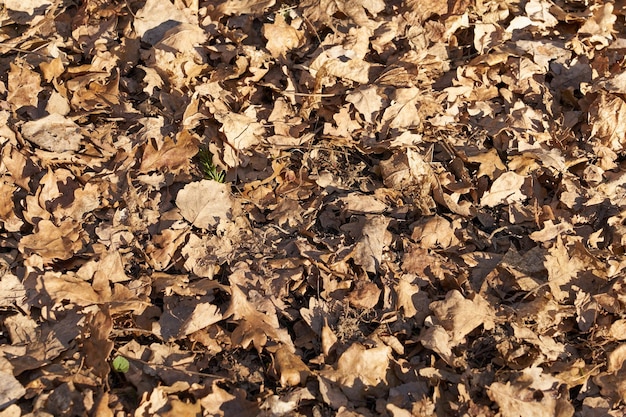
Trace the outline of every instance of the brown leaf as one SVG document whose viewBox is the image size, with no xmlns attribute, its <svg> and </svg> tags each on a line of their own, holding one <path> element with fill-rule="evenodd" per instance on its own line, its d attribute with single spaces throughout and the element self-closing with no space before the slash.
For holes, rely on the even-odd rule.
<svg viewBox="0 0 626 417">
<path fill-rule="evenodd" d="M 277 13 L 273 24 L 264 24 L 262 30 L 262 35 L 268 40 L 266 47 L 275 59 L 284 55 L 291 50 L 302 45 L 304 41 L 304 34 L 296 28 L 286 23 L 285 18 L 282 14 Z"/>
<path fill-rule="evenodd" d="M 68 259 L 83 248 L 84 244 L 85 232 L 80 223 L 70 220 L 61 223 L 57 226 L 49 220 L 41 220 L 37 225 L 34 233 L 23 237 L 19 243 L 19 248 L 22 253 L 36 253 L 47 261 L 55 259 Z"/>
<path fill-rule="evenodd" d="M 24 123 L 21 128 L 21 132 L 25 139 L 37 145 L 43 149 L 54 152 L 65 152 L 67 151 L 74 152 L 80 149 L 83 136 L 79 126 L 71 120 L 59 114 L 52 114 L 37 120 Z"/>
<path fill-rule="evenodd" d="M 198 141 L 193 135 L 186 131 L 182 131 L 177 135 L 175 141 L 168 137 L 164 138 L 154 139 L 148 143 L 144 150 L 139 171 L 143 173 L 147 173 L 152 171 L 166 169 L 173 172 L 177 172 L 189 166 L 191 160 L 198 152 Z"/>
<path fill-rule="evenodd" d="M 194 226 L 199 228 L 206 229 L 214 227 L 220 223 L 224 223 L 232 220 L 233 212 L 236 203 L 230 193 L 230 186 L 210 180 L 203 180 L 187 184 L 178 194 L 176 198 L 176 204 L 185 220 L 186 220 Z"/>
<path fill-rule="evenodd" d="M 88 316 L 85 327 L 83 344 L 85 364 L 93 369 L 94 373 L 103 380 L 105 380 L 110 371 L 110 367 L 108 359 L 114 345 L 109 339 L 110 334 L 113 328 L 113 322 L 111 318 L 107 306 L 102 308 L 96 307 Z"/>
<path fill-rule="evenodd" d="M 369 309 L 373 308 L 378 304 L 380 297 L 382 291 L 377 285 L 371 282 L 363 281 L 358 280 L 355 284 L 354 287 L 348 296 L 348 300 L 352 306 L 362 309 Z"/>
<path fill-rule="evenodd" d="M 295 354 L 288 348 L 281 345 L 275 353 L 274 356 L 274 367 L 277 374 L 280 378 L 281 387 L 291 387 L 305 384 L 306 380 L 310 373 L 309 369 L 299 356 Z"/>
<path fill-rule="evenodd" d="M 237 284 L 231 286 L 231 303 L 224 314 L 224 318 L 232 317 L 233 320 L 240 320 L 240 324 L 233 336 L 233 342 L 237 344 L 241 343 L 244 348 L 248 347 L 250 342 L 254 342 L 255 348 L 260 351 L 266 343 L 268 337 L 277 342 L 281 342 L 286 346 L 294 346 L 291 338 L 286 329 L 279 327 L 275 313 L 271 312 L 263 313 L 259 311 L 248 301 L 246 296 Z"/>
</svg>

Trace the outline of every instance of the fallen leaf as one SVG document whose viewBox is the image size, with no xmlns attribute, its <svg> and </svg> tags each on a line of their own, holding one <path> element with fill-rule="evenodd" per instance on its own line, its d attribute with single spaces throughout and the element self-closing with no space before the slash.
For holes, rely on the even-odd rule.
<svg viewBox="0 0 626 417">
<path fill-rule="evenodd" d="M 505 172 L 494 181 L 490 188 L 483 196 L 480 202 L 481 206 L 494 207 L 498 205 L 507 204 L 524 201 L 527 197 L 522 191 L 521 189 L 526 179 L 525 177 L 514 172 Z"/>
<path fill-rule="evenodd" d="M 283 346 L 280 346 L 274 355 L 274 367 L 278 376 L 279 376 L 281 386 L 286 387 L 291 387 L 299 385 L 304 385 L 308 376 L 311 373 L 309 369 L 299 356 L 293 353 L 290 349 Z"/>
<path fill-rule="evenodd" d="M 304 34 L 296 28 L 286 23 L 283 15 L 277 12 L 274 23 L 270 24 L 264 24 L 262 30 L 262 34 L 268 41 L 266 46 L 274 58 L 278 58 L 284 55 L 291 50 L 298 47 L 304 43 Z"/>
<path fill-rule="evenodd" d="M 80 149 L 83 138 L 80 128 L 75 122 L 59 114 L 52 114 L 37 120 L 28 122 L 23 124 L 21 130 L 23 136 L 29 141 L 46 150 L 54 152 L 74 152 Z"/>
<path fill-rule="evenodd" d="M 231 195 L 229 185 L 210 180 L 203 180 L 187 184 L 178 194 L 176 198 L 176 204 L 180 211 L 184 219 L 196 227 L 206 229 L 217 226 L 221 222 L 225 222 L 232 221 L 233 212 L 235 205 L 235 201 Z"/>
</svg>

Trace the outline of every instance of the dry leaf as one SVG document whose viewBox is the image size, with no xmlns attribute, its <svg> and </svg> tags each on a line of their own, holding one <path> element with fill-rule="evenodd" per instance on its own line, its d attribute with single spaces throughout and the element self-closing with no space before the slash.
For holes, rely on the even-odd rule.
<svg viewBox="0 0 626 417">
<path fill-rule="evenodd" d="M 362 266 L 367 272 L 375 272 L 379 269 L 382 259 L 383 252 L 389 241 L 387 229 L 390 219 L 383 216 L 366 215 L 366 220 L 362 230 L 362 236 L 355 246 L 352 253 L 352 257 L 355 263 Z"/>
<path fill-rule="evenodd" d="M 184 219 L 196 227 L 204 229 L 215 227 L 221 222 L 225 222 L 232 221 L 233 210 L 235 202 L 230 193 L 230 186 L 210 180 L 203 180 L 188 184 L 179 192 L 176 198 L 176 204 L 180 211 Z"/>
<path fill-rule="evenodd" d="M 21 129 L 21 132 L 24 138 L 43 149 L 54 152 L 79 151 L 83 137 L 79 126 L 71 120 L 59 114 L 52 114 L 37 120 L 24 123 Z"/>
<path fill-rule="evenodd" d="M 309 369 L 299 356 L 295 354 L 288 348 L 284 346 L 280 346 L 274 355 L 274 367 L 280 379 L 281 386 L 286 387 L 291 387 L 299 385 L 304 385 L 308 376 L 311 373 Z"/>
<path fill-rule="evenodd" d="M 296 28 L 286 23 L 283 14 L 277 13 L 273 24 L 264 24 L 262 30 L 262 34 L 268 41 L 266 46 L 274 58 L 278 58 L 285 55 L 289 51 L 302 45 L 304 41 L 304 34 Z"/>
<path fill-rule="evenodd" d="M 505 172 L 495 180 L 490 189 L 483 196 L 480 202 L 481 206 L 493 207 L 504 204 L 510 204 L 516 202 L 520 202 L 526 199 L 527 197 L 521 190 L 526 178 L 513 172 Z"/>
<path fill-rule="evenodd" d="M 68 259 L 84 247 L 84 243 L 85 233 L 80 224 L 74 221 L 66 221 L 57 226 L 49 220 L 41 220 L 37 225 L 34 233 L 24 237 L 20 240 L 19 247 L 21 252 L 26 253 L 36 253 L 47 260 L 58 259 Z"/>
<path fill-rule="evenodd" d="M 438 323 L 450 333 L 451 346 L 456 346 L 465 340 L 465 336 L 482 324 L 486 330 L 493 329 L 494 323 L 495 313 L 490 305 L 480 295 L 476 294 L 472 300 L 464 298 L 462 294 L 456 290 L 451 290 L 446 296 L 445 300 L 432 302 L 429 307 L 436 317 Z"/>
</svg>

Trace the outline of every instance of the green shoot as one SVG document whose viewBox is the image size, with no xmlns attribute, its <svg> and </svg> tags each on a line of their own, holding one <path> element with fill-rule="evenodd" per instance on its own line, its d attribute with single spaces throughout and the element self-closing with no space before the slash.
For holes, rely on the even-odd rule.
<svg viewBox="0 0 626 417">
<path fill-rule="evenodd" d="M 213 155 L 207 148 L 202 148 L 198 153 L 200 168 L 206 179 L 212 180 L 216 181 L 220 183 L 224 183 L 225 179 L 225 171 L 220 170 L 213 162 Z"/>
</svg>

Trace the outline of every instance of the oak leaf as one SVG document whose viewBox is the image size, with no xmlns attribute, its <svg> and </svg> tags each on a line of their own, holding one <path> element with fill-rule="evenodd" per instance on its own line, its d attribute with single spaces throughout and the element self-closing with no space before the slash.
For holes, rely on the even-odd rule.
<svg viewBox="0 0 626 417">
<path fill-rule="evenodd" d="M 72 220 L 64 221 L 58 226 L 49 220 L 41 220 L 37 225 L 34 233 L 23 237 L 19 243 L 19 248 L 22 253 L 37 253 L 47 261 L 55 259 L 68 259 L 84 247 L 86 235 L 81 223 Z"/>
<path fill-rule="evenodd" d="M 304 37 L 303 33 L 293 26 L 286 23 L 285 18 L 282 14 L 277 13 L 273 24 L 264 24 L 262 31 L 263 36 L 268 40 L 266 47 L 270 52 L 274 58 L 278 58 L 284 55 L 291 50 L 300 47 L 304 42 Z"/>
</svg>

